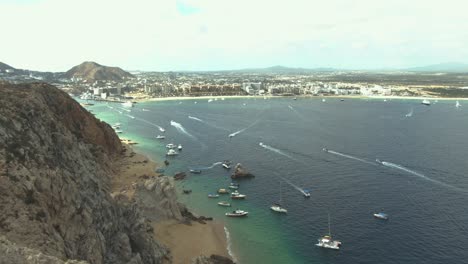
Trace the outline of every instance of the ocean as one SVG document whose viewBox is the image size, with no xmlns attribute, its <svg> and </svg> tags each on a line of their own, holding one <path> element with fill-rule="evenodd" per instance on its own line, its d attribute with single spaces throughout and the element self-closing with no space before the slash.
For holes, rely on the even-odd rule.
<svg viewBox="0 0 468 264">
<path fill-rule="evenodd" d="M 198 214 L 212 217 L 223 222 L 229 233 L 229 247 L 238 263 L 462 263 L 468 259 L 468 211 L 466 207 L 468 200 L 468 133 L 468 104 L 456 109 L 454 101 L 440 101 L 429 106 L 421 105 L 419 100 L 345 99 L 327 98 L 326 103 L 317 98 L 292 100 L 292 98 L 239 98 L 213 101 L 201 100 L 162 101 L 138 103 L 130 110 L 124 111 L 120 104 L 97 103 L 89 108 L 99 118 L 111 124 L 121 122 L 123 132 L 120 136 L 137 141 L 136 150 L 145 154 L 162 164 L 168 143 L 182 144 L 183 149 L 178 156 L 168 158 L 170 164 L 165 170 L 166 176 L 192 168 L 201 169 L 202 174 L 191 174 L 183 181 L 177 182 L 180 200 Z M 240 181 L 240 192 L 247 195 L 246 201 L 233 201 L 233 208 L 219 207 L 216 202 L 230 198 L 209 199 L 206 195 L 229 185 L 231 171 L 226 170 L 216 163 L 224 160 L 243 164 L 256 178 Z M 336 251 L 316 247 L 317 239 L 328 233 L 328 214 L 333 238 L 342 241 L 342 250 Z M 281 187 L 282 203 L 288 210 L 288 214 L 281 215 L 270 210 L 269 206 L 280 198 Z M 248 211 L 248 218 L 226 218 L 223 213 L 237 208 Z M 387 222 L 373 218 L 375 212 L 386 212 L 390 218 Z M 311 197 L 307 199 L 296 188 L 305 188 L 311 190 Z M 159 126 L 165 129 L 166 140 L 154 139 L 160 133 Z M 190 195 L 182 194 L 182 189 L 193 189 Z"/>
</svg>

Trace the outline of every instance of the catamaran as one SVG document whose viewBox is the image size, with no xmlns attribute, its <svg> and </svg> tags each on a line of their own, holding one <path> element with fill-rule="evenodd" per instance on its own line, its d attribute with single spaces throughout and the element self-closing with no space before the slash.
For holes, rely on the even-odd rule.
<svg viewBox="0 0 468 264">
<path fill-rule="evenodd" d="M 339 250 L 341 245 L 341 242 L 336 240 L 333 240 L 331 236 L 330 220 L 330 216 L 328 213 L 328 228 L 329 230 L 328 235 L 326 235 L 318 239 L 318 243 L 315 245 L 317 246 L 325 248 Z"/>
</svg>

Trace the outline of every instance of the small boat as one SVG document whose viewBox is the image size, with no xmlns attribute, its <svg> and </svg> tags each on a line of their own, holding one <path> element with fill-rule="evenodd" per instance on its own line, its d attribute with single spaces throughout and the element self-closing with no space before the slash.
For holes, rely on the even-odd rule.
<svg viewBox="0 0 468 264">
<path fill-rule="evenodd" d="M 190 189 L 184 189 L 183 192 L 185 194 L 189 194 L 193 191 Z"/>
<path fill-rule="evenodd" d="M 322 102 L 326 102 L 326 99 L 322 99 Z"/>
<path fill-rule="evenodd" d="M 179 143 L 178 147 L 177 147 L 180 152 L 182 149 L 182 145 L 180 144 Z"/>
<path fill-rule="evenodd" d="M 115 123 L 114 126 L 121 126 L 121 123 Z"/>
<path fill-rule="evenodd" d="M 231 217 L 243 217 L 248 215 L 248 212 L 246 211 L 241 210 L 237 209 L 238 210 L 231 211 L 233 212 L 225 213 L 226 216 Z"/>
<path fill-rule="evenodd" d="M 456 106 L 455 104 L 456 108 L 459 108 L 461 106 L 459 102 L 460 101 L 456 101 Z"/>
<path fill-rule="evenodd" d="M 384 99 L 384 102 L 387 102 L 387 99 Z"/>
<path fill-rule="evenodd" d="M 380 213 L 375 213 L 372 215 L 376 218 L 384 220 L 388 220 L 389 218 L 387 214 L 382 212 L 378 212 Z"/>
<path fill-rule="evenodd" d="M 119 134 L 124 132 L 121 130 L 116 129 L 115 132 Z"/>
<path fill-rule="evenodd" d="M 276 212 L 281 213 L 287 213 L 287 209 L 285 209 L 285 208 L 281 206 L 282 198 L 282 187 L 281 189 L 282 185 L 280 181 L 280 198 L 278 203 L 274 203 L 271 207 L 270 205 L 270 209 Z"/>
<path fill-rule="evenodd" d="M 246 197 L 246 195 L 242 194 L 240 194 L 237 190 L 231 193 L 231 199 L 245 199 Z"/>
<path fill-rule="evenodd" d="M 191 169 L 188 171 L 193 174 L 201 174 L 202 171 L 201 170 Z"/>
<path fill-rule="evenodd" d="M 340 101 L 344 101 L 344 99 L 340 99 Z"/>
<path fill-rule="evenodd" d="M 158 136 L 157 134 L 156 139 L 165 139 L 165 136 L 159 135 Z"/>
<path fill-rule="evenodd" d="M 231 189 L 235 189 L 236 191 L 239 187 L 239 184 L 235 183 L 231 183 L 229 187 Z"/>
<path fill-rule="evenodd" d="M 219 196 L 219 194 L 208 194 L 208 198 L 218 198 Z"/>
<path fill-rule="evenodd" d="M 208 102 L 209 103 L 213 101 L 213 99 L 209 99 Z"/>
<path fill-rule="evenodd" d="M 112 128 L 115 129 L 120 129 L 120 126 L 118 125 L 113 125 Z"/>
<path fill-rule="evenodd" d="M 174 156 L 180 154 L 173 149 L 169 149 L 167 153 L 165 154 L 168 156 Z"/>
<path fill-rule="evenodd" d="M 310 195 L 310 190 L 306 189 L 302 189 L 302 194 L 303 192 L 304 197 L 309 198 L 310 198 L 311 194 Z"/>
<path fill-rule="evenodd" d="M 221 189 L 220 189 L 216 192 L 219 194 L 229 194 L 229 191 L 223 188 Z"/>
<path fill-rule="evenodd" d="M 425 99 L 424 99 L 421 104 L 429 106 L 430 104 L 431 106 L 431 102 L 429 100 Z"/>
<path fill-rule="evenodd" d="M 231 204 L 225 201 L 223 201 L 216 203 L 220 206 L 229 207 L 231 206 Z"/>
<path fill-rule="evenodd" d="M 122 106 L 125 107 L 133 107 L 133 102 L 129 101 L 122 103 Z"/>
<path fill-rule="evenodd" d="M 315 245 L 317 246 L 325 248 L 339 250 L 341 245 L 341 242 L 336 240 L 333 240 L 331 236 L 330 225 L 330 217 L 328 214 L 328 218 L 329 230 L 328 235 L 326 235 L 318 239 L 318 243 Z"/>
<path fill-rule="evenodd" d="M 294 97 L 293 100 L 297 100 L 297 97 Z"/>
<path fill-rule="evenodd" d="M 160 126 L 159 130 L 164 133 L 165 131 L 165 129 L 161 127 Z"/>
<path fill-rule="evenodd" d="M 322 151 L 326 152 L 330 151 L 326 148 L 323 148 Z"/>
<path fill-rule="evenodd" d="M 231 162 L 228 160 L 224 160 L 222 164 L 223 168 L 227 169 L 227 170 L 231 169 Z"/>
<path fill-rule="evenodd" d="M 176 146 L 172 143 L 170 143 L 166 145 L 166 148 L 171 149 L 175 148 Z"/>
</svg>

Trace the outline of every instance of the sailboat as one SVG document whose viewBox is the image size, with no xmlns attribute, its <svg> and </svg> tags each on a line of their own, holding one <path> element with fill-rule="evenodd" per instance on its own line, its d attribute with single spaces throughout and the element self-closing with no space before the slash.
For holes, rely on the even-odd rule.
<svg viewBox="0 0 468 264">
<path fill-rule="evenodd" d="M 456 101 L 456 106 L 455 104 L 456 108 L 459 108 L 461 106 L 459 102 L 460 101 Z"/>
<path fill-rule="evenodd" d="M 318 243 L 315 245 L 317 246 L 325 248 L 339 250 L 341 245 L 341 242 L 336 240 L 333 240 L 331 235 L 330 220 L 330 214 L 328 214 L 328 235 L 326 235 L 318 239 Z"/>
<path fill-rule="evenodd" d="M 274 203 L 270 208 L 272 210 L 279 213 L 287 213 L 287 209 L 285 209 L 285 208 L 281 206 L 282 197 L 281 182 L 280 183 L 280 201 L 279 199 L 278 203 Z"/>
</svg>

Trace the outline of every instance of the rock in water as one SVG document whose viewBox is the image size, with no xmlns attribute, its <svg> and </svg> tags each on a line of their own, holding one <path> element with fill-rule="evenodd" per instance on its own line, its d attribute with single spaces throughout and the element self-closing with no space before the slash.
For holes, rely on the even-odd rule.
<svg viewBox="0 0 468 264">
<path fill-rule="evenodd" d="M 226 257 L 221 256 L 217 255 L 211 255 L 208 259 L 208 257 L 202 255 L 192 260 L 192 264 L 236 264 L 232 260 Z"/>
<path fill-rule="evenodd" d="M 249 172 L 248 171 L 246 168 L 242 166 L 243 165 L 239 163 L 235 166 L 233 174 L 231 176 L 232 179 L 247 178 L 254 177 L 254 175 Z"/>
<path fill-rule="evenodd" d="M 141 215 L 135 203 L 112 198 L 110 194 L 112 177 L 116 166 L 112 163 L 118 159 L 123 147 L 118 138 L 109 125 L 97 119 L 64 92 L 50 85 L 41 83 L 25 84 L 12 84 L 0 82 L 0 235 L 5 242 L 0 242 L 0 263 L 9 263 L 7 259 L 17 260 L 11 263 L 57 263 L 54 259 L 65 262 L 69 260 L 85 261 L 93 264 L 110 263 L 162 263 L 168 256 L 168 251 L 154 240 L 150 226 Z M 38 253 L 50 258 L 49 262 L 34 261 Z M 18 251 L 22 254 L 28 254 L 25 262 L 21 261 Z M 7 246 L 13 249 L 2 250 Z"/>
</svg>

